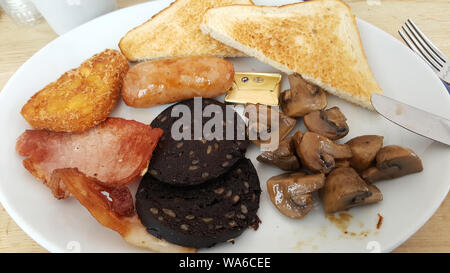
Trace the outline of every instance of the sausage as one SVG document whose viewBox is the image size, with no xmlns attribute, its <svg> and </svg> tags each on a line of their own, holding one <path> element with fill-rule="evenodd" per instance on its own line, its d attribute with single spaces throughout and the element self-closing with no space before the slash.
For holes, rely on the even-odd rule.
<svg viewBox="0 0 450 273">
<path fill-rule="evenodd" d="M 170 103 L 195 97 L 213 98 L 221 95 L 231 88 L 234 77 L 234 67 L 232 63 L 221 58 L 209 56 L 197 56 L 195 57 L 181 57 L 143 62 L 136 65 L 129 70 L 125 77 L 122 89 L 122 95 L 126 104 L 133 107 L 141 108 Z"/>
</svg>

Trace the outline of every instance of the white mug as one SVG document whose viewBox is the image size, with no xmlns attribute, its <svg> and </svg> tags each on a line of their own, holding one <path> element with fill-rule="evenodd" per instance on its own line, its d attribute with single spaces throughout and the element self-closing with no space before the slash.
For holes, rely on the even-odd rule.
<svg viewBox="0 0 450 273">
<path fill-rule="evenodd" d="M 82 24 L 99 16 L 115 10 L 117 8 L 117 4 L 116 0 L 41 0 L 31 0 L 39 11 L 43 16 L 54 31 L 60 35 Z"/>
</svg>

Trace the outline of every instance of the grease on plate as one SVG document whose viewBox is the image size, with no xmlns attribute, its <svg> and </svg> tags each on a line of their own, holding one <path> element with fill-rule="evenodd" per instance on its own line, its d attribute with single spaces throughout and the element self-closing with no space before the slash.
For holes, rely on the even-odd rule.
<svg viewBox="0 0 450 273">
<path fill-rule="evenodd" d="M 378 230 L 381 228 L 383 221 L 384 217 L 379 213 L 377 214 L 379 219 L 378 220 L 376 227 Z"/>
<path fill-rule="evenodd" d="M 345 213 L 340 213 L 339 213 L 337 218 L 336 215 L 337 214 L 326 214 L 325 217 L 333 224 L 344 233 L 348 231 L 347 230 L 350 224 L 350 220 L 354 217 L 352 215 Z"/>
</svg>

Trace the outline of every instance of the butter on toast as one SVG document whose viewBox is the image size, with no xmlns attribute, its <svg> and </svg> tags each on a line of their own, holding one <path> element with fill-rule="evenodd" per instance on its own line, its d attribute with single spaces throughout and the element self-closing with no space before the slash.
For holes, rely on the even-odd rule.
<svg viewBox="0 0 450 273">
<path fill-rule="evenodd" d="M 241 6 L 237 5 L 210 9 L 204 16 L 201 28 L 203 32 L 220 41 L 262 61 L 288 74 L 299 73 L 306 80 L 324 89 L 330 93 L 356 104 L 372 110 L 370 99 L 372 93 L 382 93 L 373 76 L 364 53 L 355 18 L 350 9 L 345 3 L 339 0 L 316 0 L 277 7 L 247 6 Z"/>
<path fill-rule="evenodd" d="M 168 7 L 155 15 L 149 20 L 141 25 L 129 31 L 119 42 L 119 46 L 123 54 L 131 61 L 139 61 L 169 57 L 209 55 L 224 57 L 246 56 L 232 47 L 229 47 L 206 35 L 201 32 L 200 26 L 204 13 L 211 8 L 225 6 L 235 4 L 252 5 L 252 0 L 177 0 Z"/>
</svg>

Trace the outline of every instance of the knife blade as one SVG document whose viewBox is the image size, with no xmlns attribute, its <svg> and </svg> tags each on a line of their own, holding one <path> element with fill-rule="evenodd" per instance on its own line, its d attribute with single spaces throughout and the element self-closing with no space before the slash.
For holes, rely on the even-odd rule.
<svg viewBox="0 0 450 273">
<path fill-rule="evenodd" d="M 371 97 L 371 101 L 373 106 L 378 113 L 387 119 L 412 132 L 450 146 L 450 120 L 430 113 L 387 97 L 377 94 L 373 94 Z"/>
</svg>

